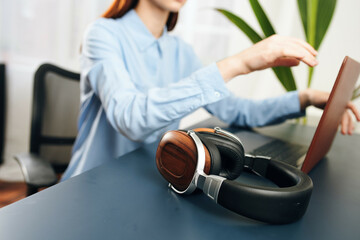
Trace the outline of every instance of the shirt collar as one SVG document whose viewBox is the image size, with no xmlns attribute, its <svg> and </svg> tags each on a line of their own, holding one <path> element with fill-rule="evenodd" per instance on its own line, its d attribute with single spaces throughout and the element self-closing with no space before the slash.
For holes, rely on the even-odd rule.
<svg viewBox="0 0 360 240">
<path fill-rule="evenodd" d="M 124 24 L 129 32 L 135 43 L 140 50 L 141 51 L 143 51 L 150 47 L 153 44 L 158 41 L 160 48 L 161 51 L 163 51 L 164 45 L 164 41 L 167 35 L 167 29 L 165 25 L 162 36 L 158 39 L 155 38 L 142 21 L 134 9 L 132 9 L 126 14 L 122 17 Z"/>
</svg>

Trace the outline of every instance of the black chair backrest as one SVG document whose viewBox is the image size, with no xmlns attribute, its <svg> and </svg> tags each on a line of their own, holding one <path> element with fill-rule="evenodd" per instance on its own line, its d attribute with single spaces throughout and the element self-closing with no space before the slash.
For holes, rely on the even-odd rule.
<svg viewBox="0 0 360 240">
<path fill-rule="evenodd" d="M 4 146 L 5 126 L 5 106 L 6 108 L 5 101 L 6 101 L 5 90 L 6 85 L 5 78 L 5 64 L 0 64 L 0 163 L 4 162 L 3 161 L 3 152 Z"/>
<path fill-rule="evenodd" d="M 71 149 L 77 134 L 77 121 L 80 104 L 80 74 L 68 71 L 51 64 L 43 64 L 38 69 L 35 74 L 33 96 L 33 103 L 30 146 L 30 152 L 35 153 L 48 160 L 54 167 L 56 172 L 60 172 L 64 171 L 71 157 Z"/>
</svg>

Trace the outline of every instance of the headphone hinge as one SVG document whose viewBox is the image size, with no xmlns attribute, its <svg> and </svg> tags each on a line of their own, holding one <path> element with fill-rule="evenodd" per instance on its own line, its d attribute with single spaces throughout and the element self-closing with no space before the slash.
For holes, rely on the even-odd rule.
<svg viewBox="0 0 360 240">
<path fill-rule="evenodd" d="M 218 133 L 228 137 L 238 142 L 238 144 L 239 142 L 242 147 L 243 145 L 243 144 L 241 140 L 235 135 L 227 131 L 223 130 L 219 127 L 215 127 L 214 129 L 215 133 Z"/>
<path fill-rule="evenodd" d="M 197 187 L 203 191 L 207 196 L 217 203 L 219 192 L 223 181 L 227 179 L 221 176 L 213 175 L 199 174 L 197 180 Z"/>
<path fill-rule="evenodd" d="M 248 170 L 252 172 L 261 176 L 266 177 L 266 173 L 267 171 L 268 165 L 271 159 L 271 157 L 263 156 L 256 156 L 248 154 L 245 154 L 245 158 L 244 167 Z"/>
</svg>

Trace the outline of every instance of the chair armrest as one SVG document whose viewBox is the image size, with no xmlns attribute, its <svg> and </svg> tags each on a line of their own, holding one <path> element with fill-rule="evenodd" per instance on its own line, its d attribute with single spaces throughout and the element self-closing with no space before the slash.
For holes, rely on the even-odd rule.
<svg viewBox="0 0 360 240">
<path fill-rule="evenodd" d="M 57 178 L 55 173 L 50 163 L 46 161 L 39 156 L 35 154 L 29 153 L 21 153 L 23 154 L 18 154 L 14 156 L 15 160 L 19 163 L 22 172 L 26 183 L 37 188 L 46 187 L 53 185 L 57 182 Z"/>
</svg>

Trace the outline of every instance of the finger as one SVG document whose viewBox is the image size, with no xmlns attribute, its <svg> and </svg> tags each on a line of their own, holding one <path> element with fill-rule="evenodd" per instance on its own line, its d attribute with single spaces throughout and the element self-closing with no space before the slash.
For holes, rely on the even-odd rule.
<svg viewBox="0 0 360 240">
<path fill-rule="evenodd" d="M 297 66 L 300 64 L 300 60 L 299 60 L 295 58 L 290 58 L 286 57 L 284 58 L 280 58 L 275 61 L 275 65 L 278 66 L 284 66 L 288 67 Z"/>
<path fill-rule="evenodd" d="M 284 55 L 289 54 L 287 55 L 292 56 L 303 62 L 308 65 L 312 67 L 316 66 L 318 63 L 318 62 L 314 56 L 313 54 L 312 54 L 305 48 L 301 45 L 297 43 L 289 41 L 289 42 L 286 43 L 284 50 Z"/>
<path fill-rule="evenodd" d="M 299 44 L 303 46 L 305 48 L 315 56 L 319 53 L 308 43 L 302 40 L 295 38 L 294 37 L 294 41 Z"/>
<path fill-rule="evenodd" d="M 309 53 L 306 51 L 302 49 L 296 48 L 292 46 L 288 46 L 281 50 L 281 52 L 279 58 L 283 58 L 281 59 L 288 58 L 293 58 L 303 62 L 309 66 L 313 67 L 317 65 L 318 63 L 316 59 Z"/>
<path fill-rule="evenodd" d="M 348 134 L 351 135 L 352 135 L 354 127 L 353 121 L 352 120 L 351 115 L 347 110 L 346 113 L 348 120 Z"/>
<path fill-rule="evenodd" d="M 356 128 L 355 124 L 353 122 L 352 126 L 353 124 L 352 130 L 352 132 L 353 134 Z"/>
<path fill-rule="evenodd" d="M 355 106 L 352 102 L 350 102 L 347 104 L 347 108 L 351 110 L 355 116 L 358 122 L 359 120 L 360 122 L 360 114 L 356 107 Z"/>
<path fill-rule="evenodd" d="M 344 136 L 347 132 L 348 130 L 348 121 L 347 114 L 344 113 L 342 117 L 341 126 L 341 132 Z"/>
</svg>

